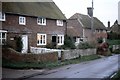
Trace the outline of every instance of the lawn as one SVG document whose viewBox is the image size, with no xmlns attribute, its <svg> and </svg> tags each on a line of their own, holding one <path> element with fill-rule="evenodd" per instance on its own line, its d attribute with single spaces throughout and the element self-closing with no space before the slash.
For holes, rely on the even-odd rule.
<svg viewBox="0 0 120 80">
<path fill-rule="evenodd" d="M 98 55 L 90 55 L 88 56 L 84 56 L 79 58 L 68 60 L 53 62 L 41 62 L 43 63 L 39 62 L 20 62 L 12 61 L 4 59 L 2 61 L 2 66 L 7 68 L 20 69 L 32 69 L 30 68 L 37 69 L 41 69 L 45 68 L 50 69 L 57 67 L 58 67 L 71 64 L 76 64 L 81 62 L 86 61 L 94 60 L 100 58 L 100 56 Z"/>
</svg>

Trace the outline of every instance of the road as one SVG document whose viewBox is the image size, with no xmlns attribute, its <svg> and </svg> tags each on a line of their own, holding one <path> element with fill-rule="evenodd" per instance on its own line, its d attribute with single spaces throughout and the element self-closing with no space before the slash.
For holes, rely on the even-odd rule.
<svg viewBox="0 0 120 80">
<path fill-rule="evenodd" d="M 32 77 L 31 76 L 31 80 L 33 78 L 106 78 L 108 77 L 118 70 L 118 68 L 120 68 L 118 65 L 120 65 L 120 59 L 119 61 L 120 55 L 113 55 L 115 56 L 106 57 L 99 59 L 91 61 L 83 62 L 82 63 L 69 65 L 54 69 L 46 71 L 42 74 L 36 75 Z"/>
</svg>

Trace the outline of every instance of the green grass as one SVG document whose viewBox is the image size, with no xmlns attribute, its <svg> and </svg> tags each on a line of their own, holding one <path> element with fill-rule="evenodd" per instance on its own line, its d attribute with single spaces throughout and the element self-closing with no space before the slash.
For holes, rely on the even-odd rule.
<svg viewBox="0 0 120 80">
<path fill-rule="evenodd" d="M 90 56 L 85 56 L 78 58 L 69 60 L 65 60 L 60 62 L 61 61 L 55 62 L 41 62 L 43 63 L 37 62 L 20 62 L 12 61 L 4 59 L 3 60 L 2 66 L 7 68 L 22 69 L 31 69 L 29 68 L 37 69 L 41 69 L 46 68 L 50 69 L 62 66 L 72 64 L 76 64 L 84 61 L 88 61 L 100 58 L 100 56 L 96 55 L 88 55 Z"/>
<path fill-rule="evenodd" d="M 116 75 L 111 79 L 113 80 L 120 80 L 120 70 L 119 70 Z"/>
</svg>

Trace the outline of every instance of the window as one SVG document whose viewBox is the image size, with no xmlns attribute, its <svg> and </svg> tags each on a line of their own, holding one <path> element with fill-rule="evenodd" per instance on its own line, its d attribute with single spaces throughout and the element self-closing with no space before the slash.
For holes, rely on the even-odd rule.
<svg viewBox="0 0 120 80">
<path fill-rule="evenodd" d="M 57 26 L 63 26 L 63 20 L 57 20 L 56 22 Z"/>
<path fill-rule="evenodd" d="M 0 21 L 5 21 L 5 13 L 0 12 Z"/>
<path fill-rule="evenodd" d="M 104 33 L 106 33 L 106 30 L 103 30 Z"/>
<path fill-rule="evenodd" d="M 22 25 L 26 25 L 26 18 L 22 16 L 19 16 L 19 24 Z"/>
<path fill-rule="evenodd" d="M 37 24 L 40 25 L 46 25 L 46 18 L 42 18 L 38 17 L 37 20 Z"/>
<path fill-rule="evenodd" d="M 58 45 L 64 45 L 64 35 L 58 35 L 58 40 L 57 38 Z"/>
<path fill-rule="evenodd" d="M 4 32 L 0 32 L 0 45 L 4 45 L 6 41 L 6 33 Z"/>
<path fill-rule="evenodd" d="M 37 36 L 37 45 L 46 45 L 46 34 L 42 34 L 38 33 Z"/>
</svg>

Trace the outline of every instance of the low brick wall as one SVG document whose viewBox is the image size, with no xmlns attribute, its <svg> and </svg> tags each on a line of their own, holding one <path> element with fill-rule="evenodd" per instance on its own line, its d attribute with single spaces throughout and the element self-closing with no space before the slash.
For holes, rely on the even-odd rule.
<svg viewBox="0 0 120 80">
<path fill-rule="evenodd" d="M 96 54 L 96 49 L 81 49 L 77 50 L 66 50 L 62 52 L 62 60 L 71 59 L 77 58 L 77 57 L 89 55 Z"/>
<path fill-rule="evenodd" d="M 29 54 L 24 54 L 17 52 L 14 50 L 10 48 L 6 49 L 2 49 L 2 57 L 9 60 L 15 61 L 19 61 L 32 62 L 43 62 L 54 61 L 58 61 L 58 53 L 56 52 L 47 53 L 41 54 L 35 54 L 27 53 Z"/>
</svg>

